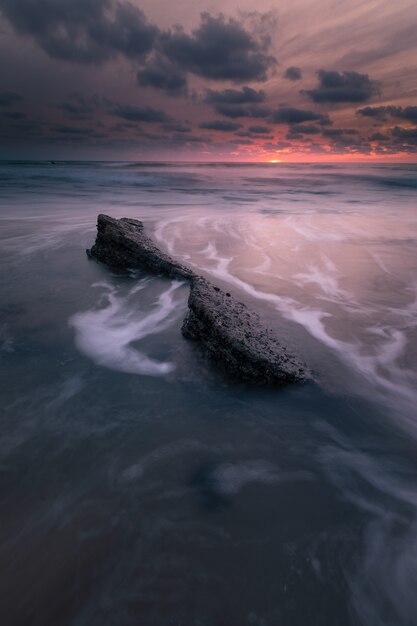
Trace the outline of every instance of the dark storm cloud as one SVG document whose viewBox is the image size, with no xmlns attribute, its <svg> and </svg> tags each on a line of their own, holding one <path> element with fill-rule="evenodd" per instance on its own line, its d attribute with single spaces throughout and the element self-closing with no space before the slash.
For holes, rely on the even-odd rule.
<svg viewBox="0 0 417 626">
<path fill-rule="evenodd" d="M 7 111 L 1 113 L 2 117 L 4 118 L 16 120 L 20 120 L 25 118 L 26 116 L 25 114 L 19 111 Z"/>
<path fill-rule="evenodd" d="M 390 113 L 395 117 L 417 124 L 417 106 L 409 106 L 402 108 L 400 107 L 396 107 L 394 112 Z"/>
<path fill-rule="evenodd" d="M 300 80 L 302 77 L 301 69 L 292 65 L 285 70 L 284 75 L 283 73 L 284 78 L 294 81 Z"/>
<path fill-rule="evenodd" d="M 276 61 L 268 52 L 272 40 L 267 32 L 273 26 L 271 15 L 254 13 L 238 19 L 229 18 L 221 14 L 214 16 L 202 12 L 199 26 L 189 34 L 181 26 L 165 31 L 149 23 L 143 12 L 127 0 L 18 0 L 0 0 L 0 14 L 9 21 L 16 33 L 30 37 L 51 57 L 84 64 L 100 64 L 119 55 L 141 63 L 136 77 L 139 85 L 162 90 L 171 95 L 185 94 L 187 86 L 187 73 L 214 80 L 229 80 L 238 84 L 250 80 L 266 80 L 267 72 L 276 65 Z M 237 99 L 232 90 L 226 90 L 224 104 L 255 104 L 263 101 L 263 95 L 250 87 L 244 87 Z"/>
<path fill-rule="evenodd" d="M 216 112 L 220 114 L 233 119 L 241 117 L 264 118 L 268 117 L 272 111 L 267 107 L 256 105 L 243 105 L 221 104 L 216 104 L 212 106 Z"/>
<path fill-rule="evenodd" d="M 238 105 L 220 104 L 216 104 L 212 106 L 216 112 L 220 114 L 233 119 L 242 117 L 249 116 L 248 108 L 244 106 Z"/>
<path fill-rule="evenodd" d="M 85 119 L 91 116 L 96 111 L 99 106 L 99 98 L 95 96 L 88 98 L 78 93 L 70 94 L 68 101 L 61 103 L 57 105 L 58 109 L 64 111 L 67 116 L 72 119 Z"/>
<path fill-rule="evenodd" d="M 232 132 L 238 130 L 242 125 L 238 123 L 221 120 L 214 120 L 201 123 L 199 126 L 201 129 L 216 130 L 227 132 Z"/>
<path fill-rule="evenodd" d="M 357 114 L 366 117 L 376 117 L 381 118 L 385 117 L 388 112 L 389 107 L 384 106 L 372 107 L 368 106 L 361 109 L 357 110 Z"/>
<path fill-rule="evenodd" d="M 247 115 L 248 117 L 259 118 L 265 118 L 269 116 L 271 112 L 269 108 L 256 105 L 254 105 L 247 108 Z"/>
<path fill-rule="evenodd" d="M 129 58 L 139 58 L 150 51 L 159 31 L 155 26 L 150 25 L 142 12 L 127 1 L 101 0 L 0 0 L 0 9 L 4 17 L 9 20 L 15 31 L 20 34 L 31 36 L 46 53 L 52 57 L 82 63 L 99 63 L 115 56 L 119 53 Z"/>
<path fill-rule="evenodd" d="M 294 129 L 295 132 L 305 134 L 311 135 L 314 134 L 318 134 L 323 130 L 313 125 L 309 125 L 297 124 Z"/>
<path fill-rule="evenodd" d="M 389 138 L 388 136 L 383 134 L 379 132 L 375 132 L 377 133 L 373 133 L 369 138 L 368 137 L 369 141 L 381 141 L 388 140 Z"/>
<path fill-rule="evenodd" d="M 299 140 L 303 139 L 303 135 L 300 133 L 298 133 L 294 130 L 290 130 L 285 136 L 287 140 Z"/>
<path fill-rule="evenodd" d="M 318 72 L 319 84 L 317 88 L 303 92 L 307 94 L 315 103 L 321 103 L 363 102 L 369 100 L 374 94 L 378 93 L 378 85 L 376 81 L 371 80 L 367 74 L 362 74 L 353 71 L 343 72 L 321 70 Z"/>
<path fill-rule="evenodd" d="M 180 123 L 169 123 L 163 125 L 162 128 L 165 132 L 186 133 L 190 132 L 192 130 L 191 127 L 185 125 Z"/>
<path fill-rule="evenodd" d="M 261 134 L 267 134 L 272 132 L 272 129 L 269 127 L 257 125 L 252 125 L 254 126 L 250 126 L 248 130 L 252 133 Z"/>
<path fill-rule="evenodd" d="M 383 119 L 389 116 L 396 118 L 401 119 L 417 124 L 417 106 L 410 106 L 404 107 L 387 105 L 389 106 L 367 107 L 358 110 L 357 114 L 367 117 L 371 117 Z"/>
<path fill-rule="evenodd" d="M 128 105 L 119 104 L 111 109 L 110 113 L 115 116 L 133 122 L 147 122 L 151 123 L 166 122 L 170 122 L 171 118 L 163 111 L 149 107 L 139 107 Z"/>
<path fill-rule="evenodd" d="M 185 73 L 177 67 L 166 58 L 161 55 L 157 55 L 146 64 L 146 66 L 139 70 L 137 74 L 137 80 L 139 85 L 152 87 L 164 91 L 171 95 L 181 95 L 186 92 L 187 82 Z"/>
<path fill-rule="evenodd" d="M 266 134 L 264 133 L 271 133 L 273 129 L 269 129 L 265 127 L 259 127 L 255 126 L 249 128 L 248 131 L 240 131 L 235 133 L 235 136 L 239 137 L 248 138 L 260 138 L 264 140 L 274 139 L 274 135 Z M 254 128 L 266 128 L 262 131 L 254 130 Z"/>
<path fill-rule="evenodd" d="M 267 54 L 267 44 L 264 39 L 259 40 L 255 35 L 246 30 L 241 22 L 221 15 L 214 17 L 207 13 L 202 13 L 200 26 L 189 35 L 180 27 L 162 34 L 159 41 L 159 48 L 165 55 L 181 69 L 199 76 L 215 80 L 230 80 L 237 83 L 249 80 L 265 80 L 269 69 L 276 64 L 275 58 Z"/>
<path fill-rule="evenodd" d="M 12 120 L 4 125 L 0 123 L 0 135 L 2 139 L 18 141 L 36 138 L 39 138 L 43 132 L 44 128 L 42 122 L 39 120 Z"/>
<path fill-rule="evenodd" d="M 94 132 L 93 129 L 84 127 L 78 127 L 63 125 L 56 125 L 51 127 L 51 131 L 63 134 L 76 135 L 90 135 Z"/>
<path fill-rule="evenodd" d="M 313 111 L 289 107 L 285 107 L 274 111 L 273 112 L 271 118 L 272 122 L 279 124 L 298 124 L 306 122 L 316 121 L 322 124 L 328 124 L 330 121 L 327 115 L 320 114 Z"/>
<path fill-rule="evenodd" d="M 208 90 L 206 96 L 205 101 L 213 106 L 214 110 L 218 113 L 227 117 L 232 118 L 246 117 L 263 118 L 268 116 L 270 111 L 267 107 L 259 106 L 265 99 L 265 93 L 261 90 L 256 90 L 245 85 L 241 90 L 233 89 L 225 89 L 220 91 Z"/>
<path fill-rule="evenodd" d="M 252 103 L 259 103 L 265 101 L 265 94 L 262 90 L 258 91 L 245 85 L 241 90 L 233 89 L 225 89 L 221 91 L 209 90 L 208 89 L 205 101 L 210 104 L 227 104 L 238 105 Z"/>
<path fill-rule="evenodd" d="M 129 132 L 133 130 L 133 131 L 137 132 L 138 131 L 138 127 L 136 124 L 127 122 L 119 122 L 117 123 L 112 125 L 108 127 L 109 132 L 120 133 Z"/>
<path fill-rule="evenodd" d="M 323 136 L 330 137 L 335 137 L 345 135 L 351 135 L 358 134 L 358 130 L 354 129 L 351 129 L 347 128 L 349 129 L 323 129 L 322 132 Z"/>
<path fill-rule="evenodd" d="M 417 128 L 409 128 L 395 127 L 392 131 L 392 135 L 406 144 L 417 145 Z"/>
<path fill-rule="evenodd" d="M 0 92 L 0 106 L 5 107 L 11 106 L 12 105 L 22 100 L 22 97 L 18 93 L 10 91 L 3 91 L 5 92 Z"/>
</svg>

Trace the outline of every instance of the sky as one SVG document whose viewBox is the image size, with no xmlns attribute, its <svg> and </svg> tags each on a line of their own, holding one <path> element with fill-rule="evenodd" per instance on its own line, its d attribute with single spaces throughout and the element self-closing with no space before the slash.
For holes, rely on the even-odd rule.
<svg viewBox="0 0 417 626">
<path fill-rule="evenodd" d="M 417 0 L 175 0 L 0 0 L 0 159 L 86 159 L 158 161 L 165 160 L 188 161 L 417 161 Z"/>
</svg>

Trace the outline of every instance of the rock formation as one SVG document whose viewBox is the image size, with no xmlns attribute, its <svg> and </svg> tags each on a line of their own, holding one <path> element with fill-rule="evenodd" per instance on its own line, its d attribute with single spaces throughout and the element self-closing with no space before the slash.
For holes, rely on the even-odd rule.
<svg viewBox="0 0 417 626">
<path fill-rule="evenodd" d="M 97 226 L 98 230 L 96 241 L 87 254 L 112 267 L 133 268 L 143 268 L 155 274 L 188 281 L 190 285 L 189 310 L 182 327 L 182 332 L 185 337 L 198 342 L 207 356 L 234 377 L 255 384 L 280 385 L 309 379 L 310 375 L 305 366 L 280 343 L 272 331 L 263 326 L 258 315 L 232 296 L 161 251 L 152 240 L 145 234 L 142 222 L 127 218 L 116 219 L 99 214 Z"/>
</svg>

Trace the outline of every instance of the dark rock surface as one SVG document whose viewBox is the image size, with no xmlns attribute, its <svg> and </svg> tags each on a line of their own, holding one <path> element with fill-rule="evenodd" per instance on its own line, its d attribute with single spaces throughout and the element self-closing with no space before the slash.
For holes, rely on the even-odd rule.
<svg viewBox="0 0 417 626">
<path fill-rule="evenodd" d="M 137 268 L 143 268 L 157 274 L 161 274 L 173 278 L 189 280 L 197 275 L 186 267 L 178 263 L 159 249 L 152 240 L 145 234 L 143 223 L 138 220 L 126 218 L 117 219 L 101 214 L 99 214 L 97 224 L 97 235 L 95 245 L 86 253 L 90 256 L 94 257 L 110 267 Z"/>
<path fill-rule="evenodd" d="M 144 227 L 141 221 L 127 218 L 116 219 L 103 215 L 98 215 L 98 232 L 95 244 L 87 254 L 112 267 L 141 268 L 173 278 L 186 280 L 190 283 L 189 310 L 182 327 L 183 336 L 198 342 L 207 356 L 234 377 L 256 384 L 279 385 L 310 379 L 310 375 L 306 367 L 287 351 L 286 347 L 280 343 L 272 331 L 263 326 L 258 315 L 232 296 L 162 252 L 144 232 Z"/>
</svg>

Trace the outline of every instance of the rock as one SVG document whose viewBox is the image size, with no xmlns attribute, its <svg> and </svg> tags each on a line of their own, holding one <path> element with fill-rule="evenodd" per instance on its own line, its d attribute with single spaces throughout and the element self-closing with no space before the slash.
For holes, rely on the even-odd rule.
<svg viewBox="0 0 417 626">
<path fill-rule="evenodd" d="M 188 303 L 189 311 L 183 323 L 182 332 L 185 337 L 198 341 L 209 358 L 225 368 L 234 377 L 257 384 L 282 384 L 307 379 L 307 372 L 303 365 L 287 353 L 286 349 L 277 339 L 273 332 L 263 326 L 258 315 L 232 296 L 215 287 L 203 277 L 196 277 L 192 282 Z"/>
<path fill-rule="evenodd" d="M 100 213 L 97 223 L 97 235 L 95 245 L 86 253 L 90 256 L 94 257 L 110 267 L 137 268 L 145 268 L 153 273 L 160 274 L 173 278 L 189 280 L 196 275 L 186 267 L 178 263 L 159 249 L 152 240 L 144 232 L 144 227 L 141 221 L 127 218 L 115 219 Z"/>
<path fill-rule="evenodd" d="M 96 242 L 87 254 L 112 267 L 135 268 L 146 269 L 154 273 L 190 282 L 189 310 L 182 327 L 183 336 L 199 343 L 207 356 L 235 378 L 255 384 L 281 385 L 310 379 L 310 374 L 304 365 L 279 342 L 274 333 L 262 324 L 258 315 L 232 296 L 161 251 L 145 233 L 142 221 L 126 218 L 116 219 L 103 215 L 98 215 L 98 231 Z"/>
</svg>

